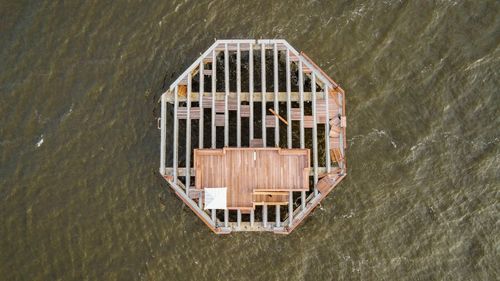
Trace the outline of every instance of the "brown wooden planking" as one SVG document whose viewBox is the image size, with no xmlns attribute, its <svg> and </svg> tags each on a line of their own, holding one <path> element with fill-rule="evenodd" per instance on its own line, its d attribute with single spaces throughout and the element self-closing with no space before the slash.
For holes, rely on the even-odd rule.
<svg viewBox="0 0 500 281">
<path fill-rule="evenodd" d="M 213 187 L 228 187 L 228 208 L 245 208 L 253 206 L 253 190 L 264 189 L 275 191 L 309 191 L 309 149 L 294 149 L 290 150 L 275 148 L 225 148 L 223 149 L 195 149 L 194 156 L 196 178 L 195 182 L 196 188 Z"/>
</svg>

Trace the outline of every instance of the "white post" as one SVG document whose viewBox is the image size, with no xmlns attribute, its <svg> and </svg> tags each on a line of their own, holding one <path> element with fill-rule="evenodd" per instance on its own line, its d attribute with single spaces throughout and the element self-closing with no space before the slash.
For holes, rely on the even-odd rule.
<svg viewBox="0 0 500 281">
<path fill-rule="evenodd" d="M 267 225 L 267 206 L 265 203 L 263 206 L 263 227 L 265 227 L 266 229 Z"/>
<path fill-rule="evenodd" d="M 325 143 L 326 165 L 327 173 L 330 173 L 331 169 L 330 148 L 330 143 L 329 139 L 330 139 L 329 135 L 330 131 L 330 127 L 329 120 L 330 122 L 329 109 L 329 90 L 327 85 L 325 85 L 324 90 L 325 101 L 326 105 L 325 136 Z"/>
<path fill-rule="evenodd" d="M 290 191 L 289 194 L 289 203 L 288 207 L 289 226 L 292 226 L 293 222 L 293 211 L 294 213 L 293 204 L 293 192 Z"/>
<path fill-rule="evenodd" d="M 229 146 L 229 118 L 228 107 L 229 85 L 229 61 L 228 46 L 229 45 L 225 44 L 224 55 L 224 60 L 225 82 L 225 102 L 224 106 L 225 106 L 224 116 L 225 120 L 224 125 L 224 146 L 227 147 Z"/>
<path fill-rule="evenodd" d="M 302 62 L 303 61 L 299 60 L 299 72 L 298 74 L 299 78 L 299 82 L 300 110 L 300 147 L 302 150 L 305 146 L 304 134 L 304 99 L 303 78 L 303 73 Z"/>
<path fill-rule="evenodd" d="M 276 205 L 275 207 L 276 213 L 275 217 L 276 221 L 276 227 L 278 227 L 278 229 L 281 225 L 280 210 L 280 205 Z"/>
<path fill-rule="evenodd" d="M 178 86 L 175 86 L 174 95 L 174 129 L 173 136 L 174 134 L 173 149 L 174 152 L 173 157 L 173 181 L 176 186 L 177 184 L 177 180 L 178 176 L 177 172 L 178 168 L 178 114 Z"/>
<path fill-rule="evenodd" d="M 278 80 L 278 52 L 277 43 L 275 43 L 273 47 L 273 51 L 274 71 L 274 110 L 278 115 L 279 113 L 278 92 L 279 92 L 278 85 L 279 81 Z M 275 114 L 275 147 L 279 147 L 279 120 L 277 116 Z"/>
<path fill-rule="evenodd" d="M 249 100 L 250 116 L 249 127 L 249 144 L 254 137 L 254 123 L 253 125 L 254 119 L 254 107 L 253 103 L 254 85 L 253 76 L 254 72 L 253 57 L 253 45 L 251 42 L 249 45 Z"/>
<path fill-rule="evenodd" d="M 190 182 L 190 176 L 191 178 L 190 171 L 191 145 L 191 118 L 190 114 L 191 104 L 191 95 L 192 91 L 191 86 L 191 82 L 192 76 L 191 78 L 191 73 L 188 73 L 187 80 L 187 107 L 186 105 L 187 113 L 186 138 L 186 158 L 185 156 L 186 164 L 185 162 L 186 170 L 186 194 L 189 194 Z"/>
<path fill-rule="evenodd" d="M 261 85 L 261 89 L 262 95 L 261 99 L 262 109 L 262 135 L 263 147 L 266 147 L 266 68 L 266 64 L 265 59 L 266 61 L 265 52 L 265 45 L 263 42 L 261 45 L 261 81 L 262 79 Z"/>
<path fill-rule="evenodd" d="M 215 106 L 216 86 L 216 56 L 215 49 L 212 53 L 212 86 L 211 84 L 212 92 L 212 99 L 211 104 L 212 102 L 211 115 L 211 138 L 212 146 L 211 144 L 212 149 L 216 149 L 216 130 L 215 121 L 216 115 Z"/>
<path fill-rule="evenodd" d="M 161 137 L 160 158 L 160 174 L 165 175 L 165 169 L 166 149 L 166 112 L 167 108 L 166 103 L 166 94 L 162 94 L 161 99 Z"/>
<path fill-rule="evenodd" d="M 237 47 L 237 98 L 237 147 L 241 147 L 241 104 L 240 106 L 241 100 L 240 96 L 241 94 L 241 56 L 240 45 L 238 42 Z"/>
<path fill-rule="evenodd" d="M 290 150 L 292 147 L 292 130 L 291 109 L 291 86 L 290 59 L 290 52 L 288 48 L 287 47 L 286 54 L 286 80 L 287 102 L 287 120 L 288 124 L 287 129 L 287 146 Z"/>
<path fill-rule="evenodd" d="M 314 186 L 314 195 L 317 196 L 318 194 L 317 184 L 318 180 L 318 158 L 317 135 L 317 123 L 316 100 L 316 77 L 314 72 L 313 71 L 311 78 L 312 99 L 312 103 L 313 125 L 313 166 L 314 172 L 313 170 Z"/>
<path fill-rule="evenodd" d="M 201 60 L 199 68 L 199 76 L 200 74 L 199 83 L 200 83 L 199 90 L 199 102 L 200 114 L 198 123 L 199 125 L 199 148 L 203 148 L 204 146 L 204 114 L 203 105 L 204 85 L 204 64 L 203 60 Z"/>
</svg>

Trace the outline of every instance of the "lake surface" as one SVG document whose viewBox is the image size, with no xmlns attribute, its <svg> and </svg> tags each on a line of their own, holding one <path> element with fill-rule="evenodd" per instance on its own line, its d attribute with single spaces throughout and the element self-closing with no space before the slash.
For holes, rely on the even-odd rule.
<svg viewBox="0 0 500 281">
<path fill-rule="evenodd" d="M 500 1 L 113 1 L 18 1 L 0 0 L 0 280 L 497 280 L 499 275 L 500 223 L 500 142 Z M 303 50 L 347 91 L 349 175 L 308 219 L 289 236 L 253 233 L 215 236 L 169 189 L 158 173 L 160 131 L 155 127 L 159 111 L 158 98 L 168 85 L 212 43 L 215 38 L 284 38 L 299 50 Z"/>
</svg>

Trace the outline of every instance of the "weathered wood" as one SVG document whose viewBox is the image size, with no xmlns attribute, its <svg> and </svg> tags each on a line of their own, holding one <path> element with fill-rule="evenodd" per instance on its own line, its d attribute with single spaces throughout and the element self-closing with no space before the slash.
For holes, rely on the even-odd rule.
<svg viewBox="0 0 500 281">
<path fill-rule="evenodd" d="M 165 173 L 166 147 L 166 113 L 167 109 L 166 104 L 166 97 L 164 93 L 161 97 L 161 132 L 160 153 L 160 167 L 159 169 L 161 174 L 164 175 Z"/>
<path fill-rule="evenodd" d="M 228 209 L 224 209 L 224 227 L 228 228 L 226 227 L 228 227 L 229 215 L 229 211 Z"/>
<path fill-rule="evenodd" d="M 292 133 L 291 112 L 291 83 L 290 62 L 290 52 L 287 48 L 286 53 L 286 87 L 287 101 L 286 99 L 287 105 L 287 146 L 289 149 L 292 148 Z"/>
<path fill-rule="evenodd" d="M 173 138 L 174 136 L 173 145 L 173 165 L 174 169 L 173 176 L 173 181 L 175 185 L 177 185 L 178 177 L 177 173 L 178 163 L 178 120 L 177 116 L 178 106 L 178 86 L 176 86 L 174 92 L 175 96 L 174 107 L 174 127 Z"/>
<path fill-rule="evenodd" d="M 289 225 L 292 225 L 293 221 L 294 204 L 293 199 L 293 192 L 290 191 L 289 193 L 288 212 L 288 217 Z"/>
<path fill-rule="evenodd" d="M 300 109 L 300 148 L 304 148 L 305 147 L 305 143 L 304 134 L 305 136 L 304 127 L 304 106 L 303 91 L 304 93 L 303 86 L 303 80 L 302 63 L 303 62 L 299 61 L 299 74 L 298 72 L 299 80 L 299 89 Z"/>
<path fill-rule="evenodd" d="M 229 146 L 229 118 L 228 109 L 229 87 L 229 55 L 228 51 L 227 44 L 225 44 L 224 57 L 224 62 L 225 84 L 225 97 L 224 104 L 225 102 L 224 113 L 224 145 L 225 147 Z"/>
<path fill-rule="evenodd" d="M 237 147 L 241 147 L 241 103 L 240 99 L 241 87 L 241 58 L 240 45 L 238 42 L 237 47 L 237 68 L 236 72 L 237 76 L 237 127 L 236 131 L 237 135 Z"/>
<path fill-rule="evenodd" d="M 237 227 L 240 228 L 241 226 L 241 217 L 242 215 L 241 216 L 241 211 L 239 208 L 237 211 Z M 239 51 L 239 48 L 238 49 Z"/>
<path fill-rule="evenodd" d="M 278 99 L 279 87 L 278 82 L 279 84 L 278 69 L 278 52 L 277 43 L 275 43 L 273 47 L 273 56 L 274 76 L 273 74 L 274 82 L 274 110 L 275 112 L 279 112 L 279 103 Z M 279 148 L 279 125 L 278 116 L 279 115 L 275 114 L 275 133 L 274 137 L 275 141 L 275 146 Z"/>
<path fill-rule="evenodd" d="M 269 108 L 269 110 L 272 114 L 278 118 L 280 118 L 278 119 L 284 123 L 284 124 L 289 125 L 288 121 L 281 116 L 276 112 L 273 109 Z"/>
<path fill-rule="evenodd" d="M 280 208 L 280 206 L 278 205 L 276 205 L 275 210 L 275 217 L 276 227 L 280 227 L 281 225 Z"/>
<path fill-rule="evenodd" d="M 254 225 L 255 215 L 254 209 L 252 209 L 250 213 L 250 224 L 253 228 Z"/>
<path fill-rule="evenodd" d="M 254 44 L 250 43 L 249 50 L 249 91 L 248 89 L 249 95 L 249 118 L 250 116 L 249 125 L 249 142 L 253 140 L 254 136 L 254 96 L 254 80 L 253 82 L 254 77 L 254 73 L 253 49 L 253 45 Z"/>
<path fill-rule="evenodd" d="M 262 116 L 261 117 L 261 122 L 262 134 L 263 146 L 266 147 L 266 93 L 266 68 L 265 63 L 266 59 L 265 50 L 265 44 L 262 44 L 261 47 L 261 101 L 262 105 L 261 112 Z"/>
<path fill-rule="evenodd" d="M 291 102 L 300 102 L 300 92 L 290 92 L 290 96 Z M 250 102 L 250 92 L 240 92 L 240 98 L 242 102 Z M 215 101 L 224 101 L 226 93 L 224 92 L 215 92 Z M 287 102 L 287 92 L 278 92 L 278 102 Z M 258 102 L 262 101 L 262 96 L 261 92 L 257 92 L 253 91 L 253 102 Z M 312 92 L 303 92 L 303 101 L 312 101 Z M 192 92 L 191 97 L 191 101 L 195 102 L 199 101 L 199 93 L 196 92 Z M 265 99 L 266 101 L 274 99 L 274 92 L 265 92 Z M 167 102 L 173 103 L 174 98 L 172 93 L 168 92 L 167 91 L 166 96 Z M 188 99 L 185 94 L 183 95 L 179 95 L 179 102 L 184 102 Z M 230 99 L 236 99 L 237 92 L 229 92 Z M 324 93 L 320 91 L 317 95 L 318 100 L 324 99 Z M 203 96 L 205 98 L 211 98 L 212 94 L 205 92 Z M 212 106 L 208 104 L 204 104 L 205 109 Z M 337 115 L 338 111 L 334 113 Z M 330 112 L 333 110 L 331 108 Z M 320 105 L 320 103 L 317 104 Z"/>
<path fill-rule="evenodd" d="M 316 75 L 312 72 L 311 83 L 312 90 L 313 96 L 312 106 L 313 118 L 313 135 L 312 139 L 313 143 L 313 161 L 314 173 L 313 177 L 314 181 L 314 193 L 316 197 L 318 194 L 317 186 L 318 178 L 317 167 L 318 169 L 318 157 L 317 136 L 317 122 L 316 117 L 317 119 L 316 108 Z"/>
<path fill-rule="evenodd" d="M 182 177 L 186 175 L 186 169 L 183 167 L 179 167 L 181 168 L 177 168 L 177 171 L 178 177 Z M 166 167 L 165 170 L 165 176 L 173 176 L 174 172 L 174 168 L 172 167 Z M 326 167 L 318 167 L 318 174 L 321 175 L 326 173 Z M 191 171 L 191 175 L 193 175 L 195 174 L 195 170 L 192 166 Z M 313 176 L 313 171 L 314 170 L 310 169 L 309 174 L 309 176 Z M 259 145 L 261 146 L 252 147 L 250 148 L 255 148 L 260 149 L 258 148 L 263 148 L 261 144 Z M 254 142 L 259 142 L 259 140 L 262 141 L 261 139 L 254 139 Z M 333 153 L 331 157 L 333 158 Z"/>
<path fill-rule="evenodd" d="M 200 74 L 199 81 L 199 123 L 198 121 L 199 127 L 199 138 L 198 136 L 199 142 L 199 148 L 203 148 L 204 146 L 204 124 L 203 97 L 202 99 L 204 92 L 204 63 L 202 60 L 199 67 L 200 69 L 199 76 Z"/>
<path fill-rule="evenodd" d="M 268 218 L 267 213 L 267 205 L 264 204 L 262 207 L 263 208 L 262 210 L 263 214 L 262 215 L 262 219 L 263 227 L 267 228 L 267 222 Z"/>
<path fill-rule="evenodd" d="M 215 99 L 216 91 L 216 64 L 217 64 L 215 51 L 213 51 L 212 54 L 212 82 L 211 89 L 212 87 L 211 96 L 212 97 L 211 104 L 211 145 L 212 149 L 216 148 L 216 133 L 215 114 L 216 116 L 215 107 L 215 103 L 216 97 Z"/>
<path fill-rule="evenodd" d="M 324 91 L 326 109 L 325 114 L 325 143 L 325 158 L 326 156 L 325 164 L 327 169 L 327 173 L 330 173 L 331 169 L 330 147 L 329 144 L 330 121 L 329 106 L 329 90 L 328 86 L 325 86 Z"/>
<path fill-rule="evenodd" d="M 186 163 L 185 163 L 187 171 L 185 179 L 186 193 L 187 194 L 189 193 L 190 183 L 190 176 L 191 178 L 190 169 L 191 145 L 191 121 L 190 114 L 191 102 L 190 98 L 191 96 L 191 82 L 192 76 L 191 78 L 191 73 L 188 73 L 187 92 L 187 102 L 186 106 L 187 110 L 186 133 L 186 155 L 185 157 Z"/>
</svg>

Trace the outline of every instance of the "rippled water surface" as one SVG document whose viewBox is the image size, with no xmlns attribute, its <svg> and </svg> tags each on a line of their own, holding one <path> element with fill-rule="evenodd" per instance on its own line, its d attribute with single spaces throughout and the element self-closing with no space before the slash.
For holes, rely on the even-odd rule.
<svg viewBox="0 0 500 281">
<path fill-rule="evenodd" d="M 0 0 L 0 280 L 497 280 L 499 272 L 500 108 L 499 90 L 500 50 L 500 3 L 496 1 L 117 1 L 21 1 Z M 249 233 L 215 237 L 169 189 L 157 173 L 159 160 L 158 99 L 165 88 L 217 38 L 284 38 L 299 50 L 303 50 L 347 90 L 349 175 L 310 217 L 289 236 Z"/>
</svg>

